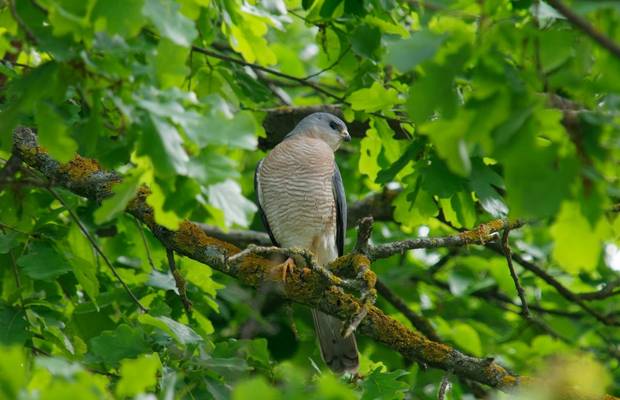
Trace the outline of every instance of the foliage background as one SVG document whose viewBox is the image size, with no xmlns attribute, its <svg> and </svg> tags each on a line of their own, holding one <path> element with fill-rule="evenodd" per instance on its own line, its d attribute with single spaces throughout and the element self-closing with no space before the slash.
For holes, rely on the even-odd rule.
<svg viewBox="0 0 620 400">
<path fill-rule="evenodd" d="M 521 374 L 541 374 L 551 392 L 574 381 L 597 392 L 620 393 L 618 310 L 615 288 L 618 284 L 620 223 L 618 212 L 620 59 L 594 42 L 543 1 L 469 0 L 424 2 L 385 0 L 248 1 L 220 0 L 5 0 L 0 8 L 1 157 L 6 161 L 10 155 L 12 129 L 19 124 L 37 127 L 40 142 L 52 156 L 65 163 L 79 153 L 125 175 L 112 197 L 99 205 L 58 189 L 58 193 L 86 226 L 129 287 L 151 311 L 141 314 L 64 207 L 39 181 L 23 171 L 0 180 L 0 398 L 250 398 L 398 398 L 435 398 L 444 373 L 409 362 L 393 351 L 359 337 L 363 379 L 353 382 L 329 374 L 320 359 L 308 310 L 251 290 L 185 257 L 177 261 L 194 305 L 190 317 L 184 313 L 161 244 L 122 210 L 141 184 L 149 184 L 157 222 L 174 230 L 183 218 L 228 228 L 261 229 L 253 202 L 253 171 L 264 150 L 257 150 L 258 138 L 268 135 L 261 122 L 277 106 L 285 113 L 304 105 L 339 104 L 347 121 L 369 121 L 369 129 L 337 154 L 350 203 L 395 182 L 403 189 L 394 201 L 393 221 L 376 223 L 373 241 L 384 242 L 408 237 L 445 235 L 498 217 L 527 218 L 531 223 L 511 235 L 512 250 L 543 269 L 573 293 L 581 294 L 602 321 L 534 274 L 516 266 L 534 317 L 525 319 L 504 257 L 483 246 L 410 252 L 372 264 L 382 281 L 414 310 L 430 320 L 441 339 L 470 355 L 494 358 Z M 576 1 L 569 5 L 611 39 L 620 42 L 620 7 L 613 1 Z M 473 397 L 471 386 L 453 377 L 449 398 Z M 410 322 L 381 297 L 377 304 L 405 324 Z M 605 297 L 588 299 L 588 293 L 607 289 Z"/>
</svg>

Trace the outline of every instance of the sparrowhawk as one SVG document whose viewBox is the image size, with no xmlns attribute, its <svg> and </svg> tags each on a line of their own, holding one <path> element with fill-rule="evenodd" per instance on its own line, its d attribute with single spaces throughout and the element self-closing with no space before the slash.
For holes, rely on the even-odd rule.
<svg viewBox="0 0 620 400">
<path fill-rule="evenodd" d="M 255 176 L 255 186 L 261 215 L 264 224 L 274 245 L 286 248 L 297 247 L 307 249 L 314 253 L 319 264 L 324 266 L 343 254 L 347 219 L 347 207 L 342 179 L 333 154 L 343 141 L 350 141 L 350 136 L 343 121 L 332 114 L 320 112 L 305 117 L 257 166 Z M 343 325 L 341 321 L 313 308 L 313 317 L 322 357 L 328 366 L 336 373 L 355 372 L 359 364 L 356 341 L 354 335 L 344 338 L 341 333 Z"/>
</svg>

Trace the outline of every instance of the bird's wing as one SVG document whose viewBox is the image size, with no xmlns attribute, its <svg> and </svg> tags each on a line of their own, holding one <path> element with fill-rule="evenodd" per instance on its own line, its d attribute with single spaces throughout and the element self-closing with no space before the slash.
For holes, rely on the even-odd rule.
<svg viewBox="0 0 620 400">
<path fill-rule="evenodd" d="M 347 206 L 344 187 L 339 169 L 336 163 L 334 163 L 334 173 L 332 179 L 333 190 L 336 206 L 336 241 L 339 258 L 344 254 L 344 247 L 347 225 Z"/>
<path fill-rule="evenodd" d="M 279 246 L 276 240 L 270 227 L 265 213 L 262 206 L 262 191 L 260 185 L 260 170 L 262 166 L 263 160 L 261 160 L 258 164 L 255 171 L 254 180 L 255 191 L 257 196 L 258 210 L 260 216 L 264 226 L 274 246 Z"/>
</svg>

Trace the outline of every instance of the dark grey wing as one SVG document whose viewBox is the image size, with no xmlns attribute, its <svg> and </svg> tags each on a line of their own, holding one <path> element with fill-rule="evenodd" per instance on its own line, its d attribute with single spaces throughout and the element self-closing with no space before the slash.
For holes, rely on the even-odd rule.
<svg viewBox="0 0 620 400">
<path fill-rule="evenodd" d="M 260 186 L 260 181 L 259 174 L 263 161 L 262 159 L 258 164 L 255 171 L 254 179 L 254 183 L 255 191 L 257 199 L 258 211 L 264 226 L 274 246 L 279 246 L 274 236 L 262 207 L 262 192 Z"/>
<path fill-rule="evenodd" d="M 338 255 L 341 256 L 344 254 L 344 247 L 347 225 L 347 206 L 344 188 L 340 172 L 336 163 L 335 165 L 334 172 L 332 179 L 333 190 L 336 206 L 336 221 L 337 225 L 336 236 L 336 240 Z"/>
</svg>

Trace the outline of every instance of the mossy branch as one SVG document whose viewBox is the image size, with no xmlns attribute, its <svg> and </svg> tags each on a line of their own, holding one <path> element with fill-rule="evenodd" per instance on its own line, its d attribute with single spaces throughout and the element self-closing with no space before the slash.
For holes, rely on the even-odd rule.
<svg viewBox="0 0 620 400">
<path fill-rule="evenodd" d="M 314 308 L 347 321 L 359 313 L 364 304 L 339 286 L 339 280 L 360 269 L 360 265 L 369 265 L 370 261 L 366 256 L 359 254 L 346 255 L 337 259 L 328 267 L 334 274 L 324 274 L 313 268 L 302 267 L 287 275 L 285 280 L 273 271 L 276 263 L 251 251 L 236 257 L 242 250 L 235 245 L 210 236 L 197 224 L 187 221 L 183 222 L 177 231 L 170 230 L 156 223 L 153 209 L 145 202 L 151 191 L 143 187 L 128 205 L 126 211 L 146 225 L 165 248 L 200 262 L 237 279 L 243 283 L 256 288 L 274 284 L 284 298 Z M 374 306 L 370 306 L 357 331 L 397 351 L 407 358 L 418 361 L 422 364 L 452 372 L 456 376 L 469 379 L 502 390 L 508 390 L 532 379 L 517 376 L 489 358 L 485 359 L 468 356 L 445 344 L 435 342 L 409 329 Z M 26 164 L 42 173 L 50 182 L 97 202 L 110 195 L 112 185 L 120 181 L 120 177 L 115 173 L 102 170 L 96 161 L 78 157 L 66 164 L 61 164 L 48 155 L 37 143 L 36 135 L 29 128 L 18 128 L 14 135 L 14 151 Z M 304 250 L 286 249 L 276 249 L 294 254 L 301 254 Z M 304 257 L 305 263 L 312 262 L 312 258 Z M 616 399 L 610 395 L 605 399 Z"/>
</svg>

